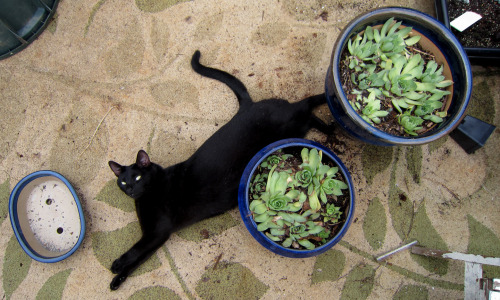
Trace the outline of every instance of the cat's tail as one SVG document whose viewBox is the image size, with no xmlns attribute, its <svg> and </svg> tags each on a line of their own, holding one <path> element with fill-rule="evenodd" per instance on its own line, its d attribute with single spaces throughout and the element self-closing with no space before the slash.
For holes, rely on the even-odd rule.
<svg viewBox="0 0 500 300">
<path fill-rule="evenodd" d="M 233 91 L 237 98 L 239 102 L 240 106 L 244 106 L 253 102 L 246 88 L 242 82 L 232 75 L 224 71 L 204 66 L 199 62 L 201 54 L 198 49 L 193 55 L 191 61 L 191 65 L 194 71 L 203 76 L 211 78 L 220 81 L 224 83 Z"/>
</svg>

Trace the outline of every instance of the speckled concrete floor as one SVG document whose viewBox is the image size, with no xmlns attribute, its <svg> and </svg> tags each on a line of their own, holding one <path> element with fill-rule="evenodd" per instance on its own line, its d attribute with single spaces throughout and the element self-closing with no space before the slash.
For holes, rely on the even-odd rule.
<svg viewBox="0 0 500 300">
<path fill-rule="evenodd" d="M 216 218 L 199 223 L 176 234 L 116 292 L 109 291 L 111 262 L 136 241 L 140 232 L 132 201 L 121 194 L 107 165 L 108 160 L 132 164 L 139 149 L 147 149 L 153 161 L 166 166 L 185 159 L 237 111 L 236 99 L 225 85 L 199 76 L 190 69 L 189 60 L 195 49 L 201 49 L 203 63 L 229 71 L 243 81 L 254 98 L 281 97 L 294 102 L 322 90 L 332 47 L 341 29 L 356 15 L 371 8 L 389 5 L 407 6 L 434 15 L 433 1 L 395 0 L 357 1 L 283 0 L 276 1 L 202 0 L 189 1 L 155 0 L 120 1 L 116 0 L 83 1 L 63 0 L 58 7 L 56 18 L 36 41 L 20 53 L 0 62 L 0 126 L 2 133 L 0 148 L 0 221 L 1 295 L 9 299 L 123 299 L 127 298 L 236 299 L 458 299 L 463 297 L 463 262 L 424 259 L 404 251 L 381 265 L 372 258 L 416 238 L 425 247 L 495 256 L 500 253 L 499 191 L 500 139 L 497 129 L 484 148 L 469 156 L 450 138 L 444 138 L 432 144 L 409 148 L 382 148 L 361 144 L 338 131 L 331 138 L 312 131 L 307 137 L 327 145 L 345 162 L 353 177 L 357 191 L 357 208 L 354 222 L 343 240 L 327 253 L 315 258 L 291 259 L 276 256 L 260 246 L 246 230 L 236 209 Z M 13 234 L 7 211 L 9 193 L 21 178 L 39 169 L 51 169 L 64 175 L 78 191 L 85 213 L 88 231 L 81 246 L 69 259 L 53 264 L 34 262 L 22 251 Z M 500 122 L 497 112 L 500 104 L 499 69 L 475 66 L 474 87 L 469 113 L 497 126 Z M 316 112 L 325 120 L 332 120 L 326 105 Z M 486 275 L 500 277 L 499 269 L 485 268 Z"/>
</svg>

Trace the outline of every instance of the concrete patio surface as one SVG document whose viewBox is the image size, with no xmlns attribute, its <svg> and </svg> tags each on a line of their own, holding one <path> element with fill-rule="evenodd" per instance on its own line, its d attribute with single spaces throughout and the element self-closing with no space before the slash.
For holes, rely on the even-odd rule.
<svg viewBox="0 0 500 300">
<path fill-rule="evenodd" d="M 111 263 L 138 239 L 140 232 L 132 200 L 121 193 L 107 164 L 109 160 L 131 165 L 139 149 L 146 150 L 154 162 L 167 166 L 186 159 L 212 134 L 237 112 L 237 99 L 225 85 L 198 75 L 191 70 L 189 60 L 196 49 L 202 52 L 202 63 L 231 72 L 244 83 L 255 100 L 279 96 L 292 102 L 322 91 L 332 49 L 340 30 L 355 16 L 372 8 L 391 5 L 410 7 L 435 16 L 433 0 L 398 0 L 272 0 L 192 0 L 95 0 L 87 1 L 61 0 L 53 21 L 38 39 L 21 52 L 0 62 L 0 268 L 0 298 L 5 299 L 399 299 L 463 299 L 464 262 L 425 258 L 404 251 L 379 264 L 374 257 L 416 239 L 420 245 L 431 248 L 500 257 L 500 136 L 497 128 L 485 146 L 473 154 L 467 154 L 452 138 L 446 137 L 425 146 L 387 148 L 370 146 L 352 139 L 339 130 L 329 137 L 312 130 L 306 137 L 326 145 L 344 161 L 354 180 L 357 193 L 355 219 L 343 240 L 326 253 L 314 258 L 291 259 L 278 256 L 261 247 L 247 231 L 237 209 L 179 231 L 116 291 L 110 291 Z M 31 172 L 45 169 L 59 172 L 73 184 L 83 205 L 87 227 L 86 236 L 80 248 L 66 260 L 51 265 L 33 261 L 23 252 L 14 235 L 8 216 L 8 197 L 16 183 Z M 500 68 L 473 66 L 474 88 L 468 114 L 500 127 Z M 500 278 L 500 268 L 485 267 L 485 276 Z M 333 120 L 325 104 L 316 113 L 326 121 Z"/>
</svg>

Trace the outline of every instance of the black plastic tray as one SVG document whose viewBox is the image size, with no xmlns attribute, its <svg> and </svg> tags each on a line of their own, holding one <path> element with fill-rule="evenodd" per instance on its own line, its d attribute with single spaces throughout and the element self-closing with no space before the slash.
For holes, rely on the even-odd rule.
<svg viewBox="0 0 500 300">
<path fill-rule="evenodd" d="M 467 153 L 471 154 L 483 146 L 496 128 L 495 126 L 484 122 L 478 119 L 471 116 L 467 115 L 462 122 L 450 135 Z"/>
<path fill-rule="evenodd" d="M 483 64 L 494 65 L 500 65 L 500 48 L 481 48 L 463 47 L 467 54 L 471 63 Z M 446 27 L 450 29 L 450 22 L 448 12 L 447 0 L 435 0 L 435 4 L 437 19 L 443 23 Z"/>
</svg>

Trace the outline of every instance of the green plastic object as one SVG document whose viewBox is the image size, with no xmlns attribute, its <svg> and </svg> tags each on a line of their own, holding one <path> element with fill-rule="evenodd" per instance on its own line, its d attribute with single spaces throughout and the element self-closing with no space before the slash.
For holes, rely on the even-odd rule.
<svg viewBox="0 0 500 300">
<path fill-rule="evenodd" d="M 20 51 L 26 47 L 41 34 L 48 24 L 53 16 L 60 0 L 0 0 L 0 59 L 4 59 L 9 57 Z"/>
</svg>

